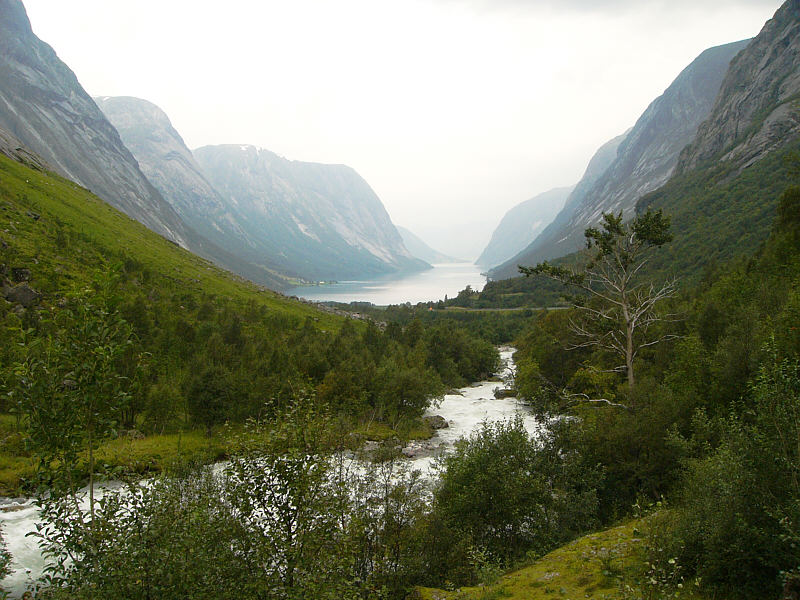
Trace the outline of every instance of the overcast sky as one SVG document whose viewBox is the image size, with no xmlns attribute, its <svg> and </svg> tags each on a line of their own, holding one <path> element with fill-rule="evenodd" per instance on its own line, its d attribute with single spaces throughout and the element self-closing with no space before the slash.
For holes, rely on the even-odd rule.
<svg viewBox="0 0 800 600">
<path fill-rule="evenodd" d="M 380 196 L 395 223 L 409 228 L 439 250 L 465 258 L 477 258 L 506 210 L 547 189 L 577 182 L 596 148 L 632 125 L 650 102 L 705 48 L 754 36 L 782 3 L 776 0 L 234 0 L 24 0 L 35 33 L 55 49 L 91 95 L 128 95 L 148 99 L 163 108 L 190 148 L 221 143 L 254 144 L 292 159 L 347 164 L 356 169 Z"/>
</svg>

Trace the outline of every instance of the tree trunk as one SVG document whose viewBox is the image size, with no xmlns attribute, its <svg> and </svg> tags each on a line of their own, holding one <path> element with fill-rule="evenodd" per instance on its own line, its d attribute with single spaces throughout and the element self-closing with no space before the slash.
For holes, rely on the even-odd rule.
<svg viewBox="0 0 800 600">
<path fill-rule="evenodd" d="M 633 345 L 633 330 L 629 322 L 626 325 L 626 367 L 628 386 L 632 389 L 635 383 L 633 363 L 634 350 Z"/>
</svg>

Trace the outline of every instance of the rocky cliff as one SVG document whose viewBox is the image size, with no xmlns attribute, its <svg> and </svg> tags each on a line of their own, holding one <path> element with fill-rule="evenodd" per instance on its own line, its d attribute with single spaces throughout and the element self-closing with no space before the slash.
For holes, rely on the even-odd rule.
<svg viewBox="0 0 800 600">
<path fill-rule="evenodd" d="M 136 161 L 122 142 L 117 132 L 83 89 L 73 73 L 58 57 L 52 48 L 34 35 L 21 0 L 0 0 L 0 126 L 8 131 L 26 147 L 40 156 L 60 174 L 89 189 L 111 204 L 160 234 L 187 247 L 192 245 L 192 234 L 141 172 Z"/>
<path fill-rule="evenodd" d="M 25 147 L 22 142 L 5 129 L 0 128 L 0 153 L 1 153 L 16 161 L 27 165 L 37 170 L 46 170 L 53 171 L 52 167 L 45 162 L 42 158 Z"/>
<path fill-rule="evenodd" d="M 683 173 L 713 161 L 730 161 L 740 169 L 750 166 L 772 151 L 797 139 L 800 134 L 800 0 L 790 0 L 783 4 L 754 40 L 731 63 L 710 116 L 698 130 L 696 138 L 681 154 L 677 172 Z"/>
<path fill-rule="evenodd" d="M 385 273 L 428 268 L 427 264 L 411 256 L 377 195 L 353 169 L 342 165 L 329 165 L 288 160 L 266 150 L 246 145 L 205 146 L 194 151 L 194 156 L 208 179 L 233 214 L 252 248 L 251 256 L 268 257 L 279 270 L 309 279 L 322 280 L 362 279 Z"/>
<path fill-rule="evenodd" d="M 584 229 L 597 223 L 603 212 L 622 212 L 625 217 L 632 217 L 639 198 L 664 184 L 674 172 L 681 152 L 694 138 L 700 125 L 710 114 L 732 59 L 748 45 L 749 39 L 706 50 L 684 69 L 662 95 L 651 103 L 619 146 L 614 160 L 594 183 L 581 191 L 582 199 L 570 198 L 555 227 L 543 239 L 544 231 L 531 247 L 492 273 L 493 279 L 516 276 L 516 264 L 533 264 L 565 255 L 578 250 L 584 245 Z"/>
<path fill-rule="evenodd" d="M 144 174 L 186 224 L 212 243 L 205 244 L 208 256 L 219 264 L 246 277 L 275 289 L 281 289 L 290 285 L 289 278 L 281 273 L 277 262 L 251 251 L 255 244 L 238 224 L 240 217 L 222 198 L 206 178 L 191 152 L 164 112 L 157 106 L 145 100 L 131 97 L 99 97 L 94 100 L 119 133 L 124 144 L 133 154 Z"/>
<path fill-rule="evenodd" d="M 476 262 L 483 267 L 489 268 L 499 265 L 513 257 L 531 244 L 537 237 L 553 220 L 561 210 L 575 186 L 570 187 L 557 188 L 536 196 L 515 206 L 507 212 L 493 233 L 489 243 Z"/>
</svg>

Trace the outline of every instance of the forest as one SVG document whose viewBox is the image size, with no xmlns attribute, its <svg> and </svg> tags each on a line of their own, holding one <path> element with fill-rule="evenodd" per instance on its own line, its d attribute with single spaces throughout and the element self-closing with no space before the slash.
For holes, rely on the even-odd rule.
<svg viewBox="0 0 800 600">
<path fill-rule="evenodd" d="M 50 563 L 36 598 L 299 598 L 512 597 L 501 574 L 526 567 L 582 535 L 638 521 L 632 531 L 647 540 L 625 564 L 601 557 L 606 597 L 771 598 L 797 584 L 800 559 L 800 377 L 799 366 L 800 188 L 790 187 L 776 199 L 776 214 L 768 239 L 749 256 L 707 267 L 695 283 L 685 284 L 629 266 L 672 242 L 670 214 L 647 211 L 628 224 L 608 214 L 601 228 L 587 230 L 589 261 L 575 266 L 537 265 L 524 272 L 568 284 L 572 309 L 501 312 L 431 311 L 427 305 L 368 310 L 369 319 L 347 319 L 214 278 L 208 286 L 185 286 L 189 256 L 164 241 L 155 254 L 122 260 L 118 235 L 100 241 L 87 224 L 58 212 L 64 198 L 86 203 L 91 197 L 70 183 L 0 159 L 5 174 L 3 215 L 16 235 L 5 235 L 4 264 L 30 264 L 29 282 L 43 295 L 37 309 L 20 311 L 0 302 L 5 485 L 39 495 L 43 525 L 36 534 Z M 496 344 L 514 340 L 517 391 L 540 417 L 542 430 L 534 437 L 516 420 L 486 423 L 439 460 L 433 486 L 409 470 L 393 449 L 394 440 L 429 435 L 420 417 L 430 401 L 449 389 L 489 376 L 498 368 Z M 613 299 L 598 293 L 609 257 L 614 259 L 638 297 L 639 328 L 628 328 Z M 109 445 L 140 436 L 158 443 L 159 461 L 109 459 Z M 81 497 L 81 486 L 108 477 L 123 482 L 120 493 Z M 36 177 L 42 193 L 32 198 L 12 190 L 21 177 Z M 364 438 L 387 440 L 382 450 L 367 461 L 359 452 Z M 612 343 L 630 329 L 630 346 Z"/>
</svg>

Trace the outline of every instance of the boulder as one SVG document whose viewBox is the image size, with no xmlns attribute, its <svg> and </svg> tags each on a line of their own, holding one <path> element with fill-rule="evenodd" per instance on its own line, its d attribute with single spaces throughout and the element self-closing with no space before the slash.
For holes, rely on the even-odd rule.
<svg viewBox="0 0 800 600">
<path fill-rule="evenodd" d="M 25 282 L 12 288 L 4 288 L 4 294 L 6 299 L 10 302 L 19 304 L 26 308 L 28 308 L 38 303 L 41 298 L 41 294 L 30 287 Z"/>
<path fill-rule="evenodd" d="M 494 397 L 497 399 L 512 397 L 516 396 L 516 390 L 508 388 L 494 388 Z"/>
<path fill-rule="evenodd" d="M 11 270 L 11 274 L 13 281 L 18 282 L 26 282 L 31 280 L 32 276 L 30 269 L 22 267 L 13 267 Z"/>
<path fill-rule="evenodd" d="M 449 424 L 447 420 L 443 417 L 439 415 L 434 415 L 432 416 L 427 416 L 423 418 L 424 422 L 430 427 L 435 430 L 449 428 Z"/>
<path fill-rule="evenodd" d="M 401 453 L 407 458 L 413 458 L 417 455 L 418 449 L 418 448 L 410 446 L 408 446 L 401 449 Z"/>
</svg>

